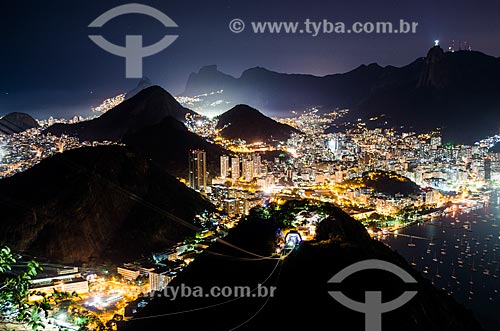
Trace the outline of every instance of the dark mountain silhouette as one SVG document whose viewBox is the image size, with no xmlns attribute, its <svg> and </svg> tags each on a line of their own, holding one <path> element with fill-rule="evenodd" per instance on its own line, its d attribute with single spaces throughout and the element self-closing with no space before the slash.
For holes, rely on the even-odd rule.
<svg viewBox="0 0 500 331">
<path fill-rule="evenodd" d="M 246 105 L 238 105 L 218 117 L 217 129 L 221 129 L 220 135 L 228 139 L 242 139 L 248 142 L 253 142 L 262 141 L 266 142 L 273 141 L 283 141 L 288 139 L 292 133 L 299 131 L 288 125 L 277 122 L 258 111 L 258 110 Z"/>
<path fill-rule="evenodd" d="M 191 287 L 201 287 L 204 295 L 216 286 L 233 288 L 246 286 L 254 291 L 245 297 L 206 297 L 202 295 L 172 298 L 157 296 L 133 319 L 125 323 L 124 330 L 149 330 L 158 329 L 163 325 L 183 325 L 186 329 L 227 330 L 235 328 L 239 330 L 319 330 L 340 325 L 351 330 L 365 330 L 365 314 L 350 310 L 331 298 L 327 291 L 337 290 L 356 301 L 365 302 L 365 291 L 382 291 L 385 303 L 399 296 L 405 291 L 416 290 L 418 294 L 404 306 L 382 315 L 382 330 L 480 331 L 481 327 L 471 313 L 444 292 L 438 290 L 409 265 L 401 256 L 382 243 L 371 239 L 361 224 L 333 205 L 324 204 L 319 207 L 304 201 L 290 201 L 281 206 L 270 206 L 270 210 L 254 209 L 223 239 L 233 247 L 218 241 L 203 253 L 169 284 L 170 288 Z M 258 256 L 268 257 L 276 251 L 276 233 L 293 214 L 302 211 L 314 211 L 318 207 L 329 216 L 318 225 L 317 240 L 303 243 L 284 260 L 260 258 Z M 389 272 L 376 270 L 368 270 L 351 275 L 339 287 L 328 283 L 330 278 L 344 268 L 354 263 L 369 259 L 378 259 L 390 262 L 402 268 L 418 281 L 413 287 Z M 275 286 L 274 296 L 270 298 L 258 290 L 259 283 L 268 288 Z"/>
<path fill-rule="evenodd" d="M 386 113 L 387 117 L 383 119 L 394 123 L 412 126 L 418 131 L 431 130 L 435 127 L 443 127 L 444 138 L 448 141 L 456 143 L 472 143 L 488 135 L 498 133 L 500 96 L 497 92 L 500 88 L 500 60 L 482 53 L 473 51 L 445 52 L 437 45 L 428 52 L 427 57 L 409 66 L 398 69 L 393 81 L 387 81 L 372 92 L 370 96 L 359 105 L 358 110 L 371 116 Z"/>
<path fill-rule="evenodd" d="M 91 141 L 98 140 L 119 141 L 126 144 L 135 152 L 151 160 L 173 175 L 186 178 L 188 174 L 188 151 L 195 149 L 204 149 L 207 153 L 207 164 L 210 175 L 216 175 L 219 171 L 219 156 L 229 153 L 217 145 L 208 142 L 196 134 L 189 132 L 182 122 L 189 110 L 181 106 L 170 94 L 160 87 L 152 86 L 141 90 L 135 95 L 96 119 L 91 121 L 68 125 L 54 125 L 46 131 L 58 135 L 63 133 L 79 137 L 83 141 L 87 140 Z M 145 87 L 149 82 L 144 80 L 139 83 L 139 87 Z"/>
<path fill-rule="evenodd" d="M 4 116 L 4 117 L 0 118 L 0 135 L 8 135 L 22 132 L 29 129 L 39 127 L 38 123 L 34 118 L 27 114 L 23 113 L 14 112 Z"/>
<path fill-rule="evenodd" d="M 83 141 L 119 141 L 126 135 L 140 130 L 143 128 L 160 123 L 164 118 L 170 116 L 182 121 L 189 110 L 181 106 L 175 99 L 175 98 L 159 86 L 151 86 L 140 91 L 133 97 L 123 102 L 98 118 L 93 120 L 74 124 L 57 124 L 48 128 L 45 132 L 57 135 L 66 134 L 79 137 Z"/>
<path fill-rule="evenodd" d="M 205 150 L 207 155 L 207 169 L 211 176 L 218 175 L 220 166 L 220 156 L 230 153 L 218 145 L 209 142 L 197 135 L 189 131 L 184 124 L 171 117 L 167 117 L 161 123 L 147 127 L 134 133 L 124 137 L 123 142 L 135 151 L 151 159 L 173 175 L 178 177 L 187 178 L 188 174 L 188 154 L 189 150 L 200 149 Z"/>
<path fill-rule="evenodd" d="M 196 213 L 214 208 L 212 204 L 168 174 L 158 166 L 135 155 L 123 147 L 115 146 L 102 146 L 69 151 L 44 160 L 38 165 L 24 172 L 0 181 L 0 205 L 3 213 L 0 222 L 0 243 L 9 245 L 15 250 L 57 262 L 86 262 L 95 260 L 101 263 L 107 261 L 119 262 L 130 261 L 144 254 L 164 249 L 190 235 L 194 234 L 194 229 L 180 223 L 191 224 Z"/>
<path fill-rule="evenodd" d="M 199 72 L 190 75 L 186 88 L 182 95 L 191 96 L 213 91 L 223 90 L 222 94 L 209 95 L 203 98 L 206 107 L 220 99 L 233 104 L 243 103 L 272 113 L 289 114 L 289 110 L 295 110 L 318 105 L 323 111 L 350 108 L 350 116 L 344 119 L 348 121 L 360 118 L 367 120 L 372 117 L 385 114 L 384 120 L 395 126 L 403 125 L 408 129 L 412 128 L 417 131 L 424 131 L 443 126 L 443 134 L 447 141 L 469 143 L 490 134 L 498 132 L 500 100 L 500 59 L 475 51 L 444 52 L 438 45 L 429 51 L 426 57 L 422 57 L 405 66 L 399 67 L 390 66 L 382 67 L 376 64 L 363 65 L 347 73 L 330 75 L 321 77 L 301 74 L 283 74 L 257 67 L 244 71 L 240 78 L 236 78 L 219 72 L 216 66 L 203 67 Z"/>
<path fill-rule="evenodd" d="M 239 78 L 232 77 L 218 71 L 216 66 L 203 67 L 199 72 L 190 75 L 185 90 L 181 95 L 190 96 L 202 94 L 207 92 L 224 90 L 222 94 L 215 94 L 204 97 L 206 107 L 220 99 L 236 105 L 241 104 L 247 104 L 256 108 L 288 115 L 290 110 L 319 105 L 332 106 L 336 104 L 340 106 L 354 103 L 369 92 L 373 81 L 383 73 L 384 69 L 376 64 L 367 66 L 363 65 L 348 73 L 332 75 L 321 77 L 304 74 L 286 74 L 274 72 L 261 67 L 257 67 L 245 70 Z"/>
</svg>

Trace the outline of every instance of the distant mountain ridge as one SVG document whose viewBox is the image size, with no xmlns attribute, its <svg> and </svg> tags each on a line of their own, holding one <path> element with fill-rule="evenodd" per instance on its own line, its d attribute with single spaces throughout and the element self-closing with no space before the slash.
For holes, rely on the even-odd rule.
<svg viewBox="0 0 500 331">
<path fill-rule="evenodd" d="M 218 123 L 216 128 L 220 130 L 220 135 L 228 139 L 242 139 L 250 143 L 256 142 L 287 141 L 292 133 L 299 133 L 300 131 L 288 125 L 277 122 L 261 113 L 260 111 L 247 105 L 237 105 L 218 117 Z"/>
<path fill-rule="evenodd" d="M 239 78 L 222 73 L 214 66 L 203 67 L 199 72 L 190 75 L 182 96 L 192 96 L 213 91 L 223 90 L 222 94 L 207 95 L 203 102 L 207 107 L 217 101 L 223 99 L 222 105 L 243 103 L 262 110 L 266 113 L 274 112 L 288 115 L 290 111 L 319 105 L 323 111 L 347 108 L 351 110 L 350 115 L 346 120 L 354 120 L 360 117 L 366 120 L 374 116 L 385 114 L 385 119 L 395 126 L 403 125 L 418 131 L 424 131 L 443 126 L 445 139 L 454 142 L 473 142 L 490 134 L 498 133 L 500 118 L 500 59 L 475 51 L 444 52 L 438 45 L 430 49 L 426 57 L 420 57 L 410 64 L 400 67 L 388 66 L 382 67 L 377 64 L 363 65 L 346 73 L 329 75 L 321 77 L 303 74 L 284 74 L 258 67 L 245 70 Z"/>
<path fill-rule="evenodd" d="M 129 99 L 136 95 L 143 90 L 152 86 L 154 86 L 153 85 L 149 78 L 145 77 L 142 77 L 144 78 L 140 79 L 136 87 L 128 92 L 127 92 L 125 96 L 125 100 Z"/>
<path fill-rule="evenodd" d="M 8 135 L 22 132 L 29 129 L 39 127 L 38 122 L 34 118 L 29 115 L 25 113 L 14 112 L 6 115 L 0 118 L 0 135 Z"/>
<path fill-rule="evenodd" d="M 78 137 L 82 141 L 119 141 L 126 135 L 140 130 L 146 127 L 160 123 L 166 117 L 172 117 L 180 121 L 184 121 L 186 114 L 192 111 L 181 106 L 172 95 L 159 86 L 151 86 L 141 90 L 133 97 L 124 101 L 101 116 L 93 120 L 72 124 L 57 124 L 48 128 L 45 132 L 57 135 L 65 134 Z"/>
</svg>

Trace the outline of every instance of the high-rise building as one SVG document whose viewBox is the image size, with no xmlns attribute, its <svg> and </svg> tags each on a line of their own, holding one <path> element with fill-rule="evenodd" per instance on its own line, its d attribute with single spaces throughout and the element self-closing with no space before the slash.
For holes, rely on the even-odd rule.
<svg viewBox="0 0 500 331">
<path fill-rule="evenodd" d="M 254 176 L 254 163 L 252 158 L 246 157 L 242 160 L 242 170 L 245 181 L 249 182 L 253 180 Z"/>
<path fill-rule="evenodd" d="M 227 178 L 229 173 L 229 156 L 225 155 L 224 155 L 220 157 L 220 169 L 221 173 L 220 174 L 221 178 Z"/>
<path fill-rule="evenodd" d="M 491 180 L 491 159 L 485 159 L 484 162 L 484 179 L 487 181 Z"/>
<path fill-rule="evenodd" d="M 435 150 L 439 148 L 442 144 L 442 137 L 440 136 L 433 136 L 435 137 L 431 137 L 430 144 L 431 144 L 431 148 Z"/>
<path fill-rule="evenodd" d="M 223 203 L 223 207 L 225 212 L 230 216 L 232 217 L 239 214 L 238 207 L 239 200 L 234 198 L 229 198 L 231 199 L 225 199 Z"/>
<path fill-rule="evenodd" d="M 207 182 L 206 161 L 206 152 L 203 150 L 191 150 L 189 153 L 189 186 L 193 189 L 200 191 L 205 191 Z"/>
<path fill-rule="evenodd" d="M 328 140 L 327 144 L 329 149 L 332 153 L 337 153 L 339 149 L 340 145 L 339 140 L 338 138 L 336 138 Z"/>
<path fill-rule="evenodd" d="M 240 175 L 240 161 L 239 157 L 233 157 L 231 160 L 231 177 L 233 181 L 237 181 L 239 179 Z"/>
<path fill-rule="evenodd" d="M 167 268 L 161 268 L 161 267 L 149 272 L 150 290 L 151 292 L 164 290 L 163 289 L 171 282 L 172 278 L 169 274 L 169 269 Z"/>
<path fill-rule="evenodd" d="M 253 161 L 254 163 L 253 168 L 254 172 L 254 176 L 259 177 L 261 174 L 261 156 L 257 154 L 253 156 Z"/>
</svg>

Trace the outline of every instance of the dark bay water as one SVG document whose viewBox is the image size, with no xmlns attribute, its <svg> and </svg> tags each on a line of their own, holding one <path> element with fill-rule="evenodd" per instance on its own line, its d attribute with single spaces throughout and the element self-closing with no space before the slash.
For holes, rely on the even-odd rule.
<svg viewBox="0 0 500 331">
<path fill-rule="evenodd" d="M 438 288 L 443 290 L 470 309 L 488 331 L 500 331 L 500 274 L 499 269 L 500 251 L 500 213 L 498 195 L 493 193 L 489 204 L 479 209 L 464 213 L 445 216 L 435 219 L 424 224 L 414 225 L 399 231 L 399 235 L 385 237 L 382 241 L 401 254 L 418 270 Z"/>
</svg>

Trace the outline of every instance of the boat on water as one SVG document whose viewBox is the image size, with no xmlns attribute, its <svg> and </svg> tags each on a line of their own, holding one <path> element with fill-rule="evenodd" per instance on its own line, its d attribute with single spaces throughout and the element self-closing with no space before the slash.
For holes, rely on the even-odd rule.
<svg viewBox="0 0 500 331">
<path fill-rule="evenodd" d="M 467 214 L 461 213 L 447 214 L 445 218 L 431 220 L 423 224 L 421 228 L 417 226 L 410 229 L 415 232 L 406 232 L 405 238 L 400 238 L 397 246 L 405 256 L 412 267 L 418 270 L 438 288 L 444 288 L 446 293 L 464 301 L 475 305 L 492 304 L 489 297 L 495 302 L 500 299 L 495 289 L 500 290 L 500 284 L 498 280 L 500 261 L 500 233 L 495 225 L 500 224 L 499 209 L 495 210 L 496 215 L 489 215 L 480 208 Z M 393 239 L 388 239 L 391 244 L 393 244 Z M 403 249 L 402 246 L 411 248 Z"/>
<path fill-rule="evenodd" d="M 457 277 L 455 273 L 455 269 L 454 267 L 452 273 L 451 278 L 455 280 L 457 279 Z"/>
<path fill-rule="evenodd" d="M 416 245 L 417 244 L 413 243 L 413 236 L 410 236 L 410 242 L 408 243 L 408 247 L 415 247 Z"/>
</svg>

